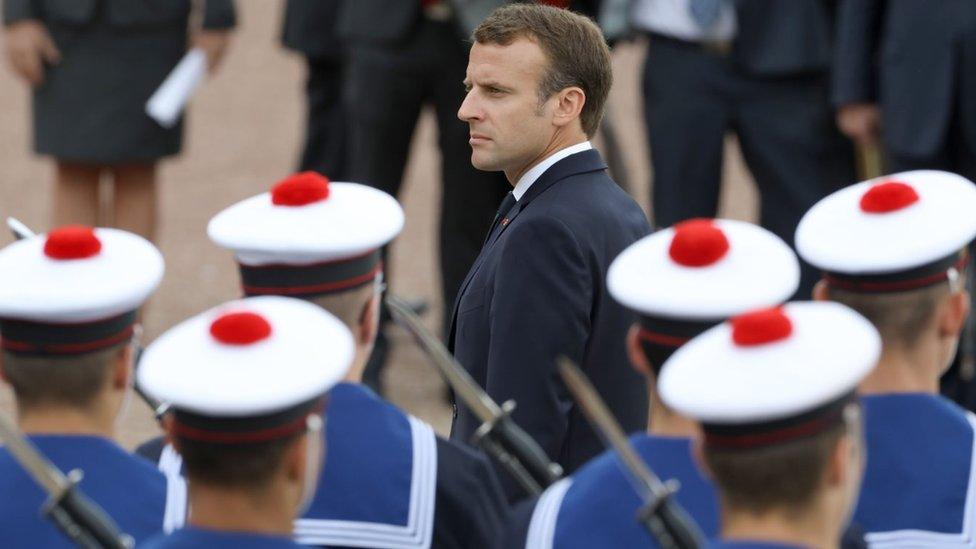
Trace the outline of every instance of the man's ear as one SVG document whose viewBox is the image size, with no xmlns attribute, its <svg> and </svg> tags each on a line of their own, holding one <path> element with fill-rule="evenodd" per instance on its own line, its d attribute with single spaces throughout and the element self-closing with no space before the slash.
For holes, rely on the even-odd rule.
<svg viewBox="0 0 976 549">
<path fill-rule="evenodd" d="M 283 466 L 286 479 L 293 482 L 300 484 L 304 483 L 306 468 L 312 465 L 307 462 L 307 446 L 310 442 L 310 438 L 308 434 L 302 434 L 289 443 L 284 454 Z"/>
<path fill-rule="evenodd" d="M 827 465 L 824 472 L 824 480 L 828 486 L 832 487 L 845 485 L 849 480 L 850 476 L 855 474 L 855 468 L 859 466 L 854 460 L 855 455 L 853 446 L 854 442 L 850 434 L 840 436 L 830 452 Z"/>
<path fill-rule="evenodd" d="M 957 337 L 961 332 L 965 324 L 966 319 L 970 312 L 971 303 L 969 291 L 962 290 L 957 292 L 953 292 L 948 295 L 942 307 L 940 307 L 941 313 L 938 322 L 939 335 L 943 337 Z"/>
<path fill-rule="evenodd" d="M 556 93 L 554 97 L 553 123 L 557 126 L 565 126 L 579 119 L 586 100 L 586 96 L 582 89 L 576 86 L 572 86 Z"/>
<path fill-rule="evenodd" d="M 626 341 L 627 352 L 632 366 L 640 375 L 649 376 L 653 375 L 652 365 L 645 354 L 641 346 L 639 336 L 639 327 L 635 324 L 633 324 L 627 334 Z"/>
<path fill-rule="evenodd" d="M 129 380 L 129 376 L 134 374 L 131 370 L 133 350 L 133 345 L 123 345 L 115 354 L 113 364 L 111 379 L 112 388 L 118 390 L 123 390 L 127 388 Z"/>
<path fill-rule="evenodd" d="M 816 282 L 813 289 L 812 296 L 813 300 L 818 301 L 830 301 L 829 287 L 825 279 L 821 279 Z"/>
<path fill-rule="evenodd" d="M 6 374 L 5 369 L 5 363 L 3 357 L 4 353 L 0 351 L 0 379 L 4 382 L 9 384 L 9 380 Z"/>
<path fill-rule="evenodd" d="M 712 480 L 714 475 L 708 466 L 707 461 L 704 456 L 703 443 L 700 431 L 692 440 L 692 455 L 694 463 L 705 478 Z"/>
</svg>

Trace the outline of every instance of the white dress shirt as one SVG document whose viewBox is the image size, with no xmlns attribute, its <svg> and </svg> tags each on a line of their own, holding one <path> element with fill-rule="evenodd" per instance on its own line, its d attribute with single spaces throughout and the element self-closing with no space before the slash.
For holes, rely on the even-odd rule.
<svg viewBox="0 0 976 549">
<path fill-rule="evenodd" d="M 689 0 L 637 0 L 633 6 L 632 17 L 633 26 L 641 30 L 648 31 L 683 40 L 696 42 L 728 41 L 735 38 L 737 30 L 736 15 L 731 1 L 723 3 L 718 20 L 709 30 L 702 29 L 695 21 L 689 12 Z"/>
<path fill-rule="evenodd" d="M 584 142 L 564 148 L 550 155 L 523 174 L 520 178 L 512 191 L 516 201 L 520 200 L 522 196 L 526 193 L 533 183 L 546 171 L 557 162 L 571 155 L 588 150 L 593 148 L 589 140 Z"/>
</svg>

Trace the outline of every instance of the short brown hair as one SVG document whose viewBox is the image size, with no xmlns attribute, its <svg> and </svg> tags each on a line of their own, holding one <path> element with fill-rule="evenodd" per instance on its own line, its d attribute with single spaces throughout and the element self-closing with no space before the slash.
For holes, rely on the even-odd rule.
<svg viewBox="0 0 976 549">
<path fill-rule="evenodd" d="M 14 391 L 18 408 L 22 410 L 47 405 L 58 405 L 84 409 L 90 407 L 99 392 L 107 382 L 115 359 L 127 343 L 106 349 L 81 355 L 63 356 L 32 356 L 15 354 L 4 350 L 2 359 L 4 376 Z"/>
<path fill-rule="evenodd" d="M 850 434 L 861 444 L 860 414 L 855 414 L 856 421 L 844 421 L 825 431 L 813 436 L 770 446 L 746 450 L 728 450 L 711 448 L 706 444 L 703 450 L 704 459 L 720 492 L 723 502 L 733 509 L 759 514 L 781 509 L 799 515 L 806 511 L 813 500 L 820 486 L 832 453 L 842 436 Z"/>
<path fill-rule="evenodd" d="M 311 298 L 310 301 L 332 314 L 344 323 L 353 334 L 357 334 L 365 313 L 365 309 L 376 290 L 375 284 L 371 283 L 360 287 L 337 293 L 327 294 Z"/>
<path fill-rule="evenodd" d="M 233 444 L 198 441 L 176 436 L 174 443 L 184 462 L 188 476 L 191 480 L 214 486 L 229 488 L 251 488 L 260 489 L 272 481 L 282 462 L 286 450 L 303 432 L 288 437 L 262 442 Z"/>
<path fill-rule="evenodd" d="M 949 283 L 941 283 L 936 285 L 903 292 L 878 294 L 854 292 L 832 287 L 828 291 L 830 300 L 843 304 L 855 310 L 871 322 L 880 333 L 885 345 L 907 349 L 913 348 L 932 319 L 939 304 L 950 292 Z"/>
<path fill-rule="evenodd" d="M 588 18 L 566 10 L 543 5 L 529 4 L 510 4 L 497 9 L 474 30 L 473 38 L 476 43 L 507 45 L 520 38 L 532 40 L 540 46 L 549 61 L 549 66 L 541 79 L 538 92 L 541 102 L 567 87 L 577 86 L 584 91 L 585 101 L 580 115 L 581 125 L 587 136 L 592 137 L 599 127 L 613 79 L 610 52 L 600 29 Z"/>
</svg>

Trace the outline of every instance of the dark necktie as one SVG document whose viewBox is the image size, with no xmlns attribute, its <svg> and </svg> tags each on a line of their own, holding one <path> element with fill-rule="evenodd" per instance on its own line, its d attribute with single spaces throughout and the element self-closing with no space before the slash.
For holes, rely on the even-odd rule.
<svg viewBox="0 0 976 549">
<path fill-rule="evenodd" d="M 692 18 L 699 27 L 704 30 L 708 30 L 712 28 L 718 20 L 724 0 L 689 0 L 689 11 Z"/>
<path fill-rule="evenodd" d="M 493 220 L 491 227 L 485 240 L 486 244 L 501 222 L 507 215 L 515 205 L 517 202 L 513 192 L 509 192 L 501 203 Z"/>
</svg>

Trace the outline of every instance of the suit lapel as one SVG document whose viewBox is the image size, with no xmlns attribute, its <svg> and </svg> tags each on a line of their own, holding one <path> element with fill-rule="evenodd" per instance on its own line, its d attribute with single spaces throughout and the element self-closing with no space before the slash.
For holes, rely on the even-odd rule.
<svg viewBox="0 0 976 549">
<path fill-rule="evenodd" d="M 474 277 L 480 269 L 493 245 L 507 228 L 512 225 L 517 216 L 528 207 L 530 203 L 560 180 L 572 175 L 607 169 L 598 151 L 591 149 L 571 155 L 553 165 L 537 179 L 517 203 L 510 213 L 503 219 L 498 221 L 499 227 L 489 237 L 461 285 L 452 309 L 452 318 L 449 339 L 449 349 L 453 351 L 458 309 L 461 298 Z"/>
</svg>

